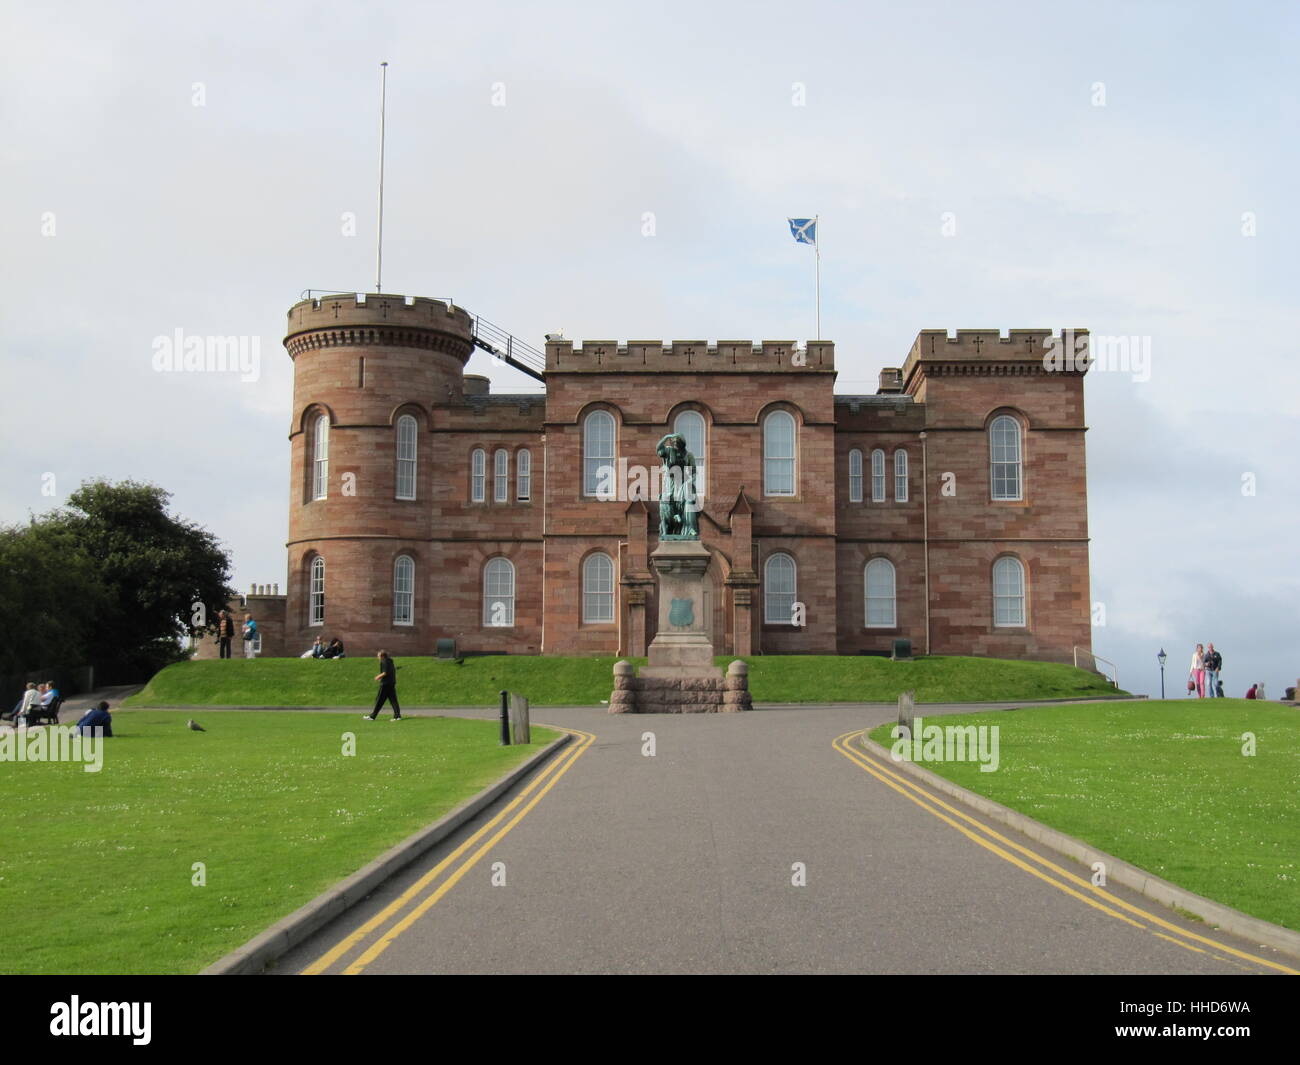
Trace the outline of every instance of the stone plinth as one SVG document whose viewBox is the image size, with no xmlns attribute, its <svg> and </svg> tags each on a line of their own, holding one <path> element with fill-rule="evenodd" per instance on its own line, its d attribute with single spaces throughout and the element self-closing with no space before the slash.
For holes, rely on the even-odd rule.
<svg viewBox="0 0 1300 1065">
<path fill-rule="evenodd" d="M 697 540 L 664 540 L 650 556 L 650 563 L 658 578 L 659 619 L 657 633 L 648 650 L 649 664 L 641 670 L 640 677 L 646 679 L 722 679 L 721 671 L 713 663 L 713 649 L 709 632 L 713 604 L 709 584 L 705 579 L 711 557 L 707 548 Z"/>
<path fill-rule="evenodd" d="M 746 663 L 736 660 L 731 663 L 726 675 L 703 677 L 682 677 L 644 676 L 636 676 L 630 662 L 620 661 L 614 665 L 614 689 L 609 702 L 609 713 L 723 713 L 742 712 L 753 708 L 748 686 Z"/>
</svg>

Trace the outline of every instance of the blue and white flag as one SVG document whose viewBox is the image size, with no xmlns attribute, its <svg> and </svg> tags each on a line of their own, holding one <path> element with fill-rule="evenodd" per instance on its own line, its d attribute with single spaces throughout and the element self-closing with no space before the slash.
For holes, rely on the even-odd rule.
<svg viewBox="0 0 1300 1065">
<path fill-rule="evenodd" d="M 816 245 L 816 218 L 789 218 L 788 220 L 792 234 L 797 242 L 802 243 Z"/>
</svg>

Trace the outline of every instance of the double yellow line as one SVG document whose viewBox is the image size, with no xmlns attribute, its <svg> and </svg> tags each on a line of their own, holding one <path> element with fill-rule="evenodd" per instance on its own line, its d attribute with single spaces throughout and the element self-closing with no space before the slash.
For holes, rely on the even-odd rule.
<svg viewBox="0 0 1300 1065">
<path fill-rule="evenodd" d="M 865 736 L 867 729 L 846 732 L 833 741 L 834 748 L 860 768 L 990 852 L 1064 893 L 1112 917 L 1191 951 L 1209 954 L 1219 960 L 1233 964 L 1224 954 L 1286 974 L 1300 975 L 1298 971 L 1276 962 L 1247 953 L 1182 928 L 1146 910 L 1131 904 L 1010 839 L 940 798 L 863 748 L 851 746 L 852 741 Z"/>
<path fill-rule="evenodd" d="M 302 975 L 324 974 L 348 955 L 361 951 L 343 970 L 344 975 L 358 975 L 442 898 L 503 838 L 526 816 L 590 746 L 595 738 L 594 733 L 548 725 L 566 733 L 578 740 L 553 759 L 500 811 L 391 903 L 302 971 Z M 476 850 L 473 849 L 504 821 L 503 825 Z M 444 872 L 455 869 L 439 883 Z"/>
</svg>

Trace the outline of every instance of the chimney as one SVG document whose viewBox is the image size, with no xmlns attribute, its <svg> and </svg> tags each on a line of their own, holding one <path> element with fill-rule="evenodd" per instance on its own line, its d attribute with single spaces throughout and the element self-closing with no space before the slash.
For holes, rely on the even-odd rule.
<svg viewBox="0 0 1300 1065">
<path fill-rule="evenodd" d="M 900 393 L 903 389 L 901 368 L 885 368 L 880 371 L 878 394 Z"/>
</svg>

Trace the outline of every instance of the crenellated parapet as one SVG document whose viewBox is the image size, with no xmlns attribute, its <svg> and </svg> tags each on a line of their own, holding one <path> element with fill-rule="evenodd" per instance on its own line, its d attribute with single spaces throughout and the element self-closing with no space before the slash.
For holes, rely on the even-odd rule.
<svg viewBox="0 0 1300 1065">
<path fill-rule="evenodd" d="M 802 347 L 794 341 L 765 340 L 761 342 L 722 340 L 712 343 L 704 340 L 584 341 L 576 346 L 570 340 L 550 340 L 546 346 L 546 369 L 548 373 L 686 372 L 707 373 L 825 373 L 834 372 L 834 343 L 830 341 L 807 341 Z"/>
<path fill-rule="evenodd" d="M 996 329 L 959 330 L 950 334 L 947 330 L 932 329 L 919 332 L 909 351 L 901 371 L 901 381 L 909 385 L 918 369 L 924 365 L 924 372 L 931 376 L 949 372 L 961 374 L 1015 374 L 1042 371 L 1044 358 L 1059 350 L 1072 352 L 1086 348 L 1088 333 L 1087 329 L 1011 329 L 1005 333 Z M 1080 362 L 1078 366 L 1070 366 L 1072 372 L 1086 372 L 1086 365 Z M 890 385 L 897 388 L 895 380 L 891 378 Z M 882 374 L 882 390 L 886 389 Z"/>
<path fill-rule="evenodd" d="M 455 356 L 465 363 L 472 350 L 472 318 L 465 310 L 449 302 L 434 299 L 383 294 L 344 294 L 303 300 L 290 308 L 284 345 L 292 358 L 307 350 L 342 346 L 408 347 L 441 352 Z"/>
</svg>

